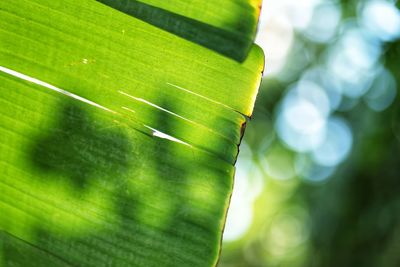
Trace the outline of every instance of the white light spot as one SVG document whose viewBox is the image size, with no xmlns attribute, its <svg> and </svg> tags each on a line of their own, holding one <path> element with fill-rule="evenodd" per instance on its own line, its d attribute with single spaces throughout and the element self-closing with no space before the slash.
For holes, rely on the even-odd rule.
<svg viewBox="0 0 400 267">
<path fill-rule="evenodd" d="M 333 117 L 328 120 L 327 126 L 326 137 L 319 147 L 315 149 L 312 153 L 312 157 L 315 162 L 320 165 L 325 166 L 335 166 L 339 164 L 345 160 L 349 154 L 351 150 L 353 141 L 352 133 L 347 123 L 342 119 L 337 117 Z"/>
<path fill-rule="evenodd" d="M 329 101 L 330 107 L 330 111 L 336 110 L 339 106 L 341 102 L 342 98 L 340 87 L 337 81 L 331 77 L 331 73 L 326 70 L 323 66 L 313 67 L 306 70 L 303 74 L 300 81 L 310 81 L 321 86 L 324 90 Z"/>
<path fill-rule="evenodd" d="M 315 42 L 324 43 L 330 41 L 336 32 L 336 30 L 340 22 L 341 16 L 341 12 L 340 5 L 331 3 L 324 3 L 317 6 L 314 11 L 311 22 L 309 24 L 304 33 L 308 38 Z"/>
<path fill-rule="evenodd" d="M 236 166 L 235 178 L 233 191 L 223 238 L 224 242 L 231 242 L 239 239 L 245 235 L 249 228 L 250 228 L 253 216 L 253 205 L 254 201 L 262 191 L 264 185 L 263 176 L 252 159 L 251 149 L 243 141 L 240 148 L 241 151 Z"/>
<path fill-rule="evenodd" d="M 330 112 L 330 108 L 329 100 L 324 90 L 314 83 L 308 82 L 300 82 L 291 89 L 285 97 L 278 113 L 278 116 L 276 122 L 276 128 L 279 136 L 290 148 L 298 152 L 305 152 L 310 151 L 319 145 L 323 140 L 325 136 L 325 129 L 326 119 Z"/>
<path fill-rule="evenodd" d="M 372 33 L 378 38 L 384 41 L 392 41 L 397 40 L 400 36 L 400 12 L 393 2 L 378 0 L 371 0 L 373 1 L 368 1 L 362 10 L 361 17 L 361 21 L 368 29 Z"/>
<path fill-rule="evenodd" d="M 280 72 L 283 68 L 289 51 L 292 45 L 293 39 L 294 38 L 293 27 L 291 23 L 287 17 L 278 12 L 273 16 L 268 16 L 267 12 L 263 9 L 261 13 L 259 29 L 259 34 L 258 34 L 255 42 L 262 47 L 266 55 L 266 66 L 264 74 L 265 76 L 276 74 Z"/>
<path fill-rule="evenodd" d="M 345 25 L 341 39 L 329 50 L 327 66 L 329 70 L 336 79 L 339 88 L 343 95 L 352 98 L 358 98 L 365 94 L 370 87 L 373 80 L 376 74 L 377 65 L 382 52 L 381 43 L 374 39 L 370 34 L 353 23 L 351 22 Z"/>
</svg>

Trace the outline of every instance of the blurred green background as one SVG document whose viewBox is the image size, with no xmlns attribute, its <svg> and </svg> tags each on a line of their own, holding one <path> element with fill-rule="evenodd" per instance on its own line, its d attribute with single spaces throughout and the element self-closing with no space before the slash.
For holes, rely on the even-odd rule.
<svg viewBox="0 0 400 267">
<path fill-rule="evenodd" d="M 225 231 L 220 267 L 241 267 L 282 266 L 289 267 L 312 266 L 393 267 L 400 266 L 400 98 L 398 92 L 400 81 L 400 1 L 368 0 L 358 1 L 308 0 L 264 0 L 257 42 L 264 49 L 266 56 L 266 69 L 252 121 L 248 125 L 238 161 L 234 192 Z"/>
</svg>

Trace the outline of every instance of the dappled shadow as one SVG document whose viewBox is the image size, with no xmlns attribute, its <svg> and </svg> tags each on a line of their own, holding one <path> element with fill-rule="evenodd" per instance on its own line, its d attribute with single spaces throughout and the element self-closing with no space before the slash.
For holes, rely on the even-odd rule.
<svg viewBox="0 0 400 267">
<path fill-rule="evenodd" d="M 99 177 L 111 177 L 116 178 L 126 172 L 129 167 L 130 145 L 128 138 L 121 133 L 114 129 L 106 128 L 99 123 L 90 118 L 88 114 L 83 108 L 76 104 L 69 102 L 62 108 L 58 123 L 52 128 L 46 136 L 39 138 L 32 152 L 32 161 L 35 166 L 46 172 L 55 172 L 70 180 L 76 188 L 84 188 L 89 179 Z"/>
<path fill-rule="evenodd" d="M 32 211 L 42 215 L 44 223 L 32 223 L 29 227 L 31 238 L 25 243 L 15 242 L 6 249 L 0 249 L 9 263 L 17 260 L 21 251 L 30 250 L 32 245 L 32 253 L 26 253 L 21 261 L 38 263 L 42 266 L 56 262 L 64 266 L 106 266 L 181 266 L 189 264 L 199 266 L 207 261 L 213 261 L 215 251 L 216 221 L 205 224 L 205 220 L 198 221 L 205 211 L 199 212 L 194 204 L 201 201 L 191 195 L 191 191 L 203 178 L 195 173 L 204 171 L 204 166 L 194 164 L 203 154 L 192 157 L 192 152 L 187 146 L 155 136 L 151 137 L 139 131 L 130 132 L 130 126 L 112 119 L 104 119 L 97 113 L 89 113 L 89 109 L 80 103 L 66 102 L 61 107 L 54 123 L 46 130 L 44 135 L 37 138 L 29 150 L 31 153 L 27 159 L 36 171 L 34 184 L 46 185 L 59 180 L 71 184 L 71 188 L 65 189 L 68 193 L 60 197 L 61 201 L 70 201 L 76 203 L 50 209 L 55 214 L 47 214 L 40 209 Z M 168 112 L 159 112 L 152 126 L 167 134 L 174 135 L 179 131 L 178 121 L 173 121 Z M 65 224 L 54 225 L 69 216 L 74 217 L 71 227 Z M 173 110 L 174 104 L 164 100 L 160 106 Z M 143 135 L 143 139 L 137 138 L 144 144 L 134 144 L 135 134 Z M 58 194 L 50 190 L 49 186 L 49 194 Z M 222 181 L 214 182 L 217 187 Z M 143 162 L 146 171 L 141 170 Z M 93 200 L 91 196 L 100 197 Z"/>
</svg>

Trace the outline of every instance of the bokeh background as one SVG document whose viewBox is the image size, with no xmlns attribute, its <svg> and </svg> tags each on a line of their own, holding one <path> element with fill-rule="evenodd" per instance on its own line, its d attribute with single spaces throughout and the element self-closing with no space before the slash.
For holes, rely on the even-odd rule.
<svg viewBox="0 0 400 267">
<path fill-rule="evenodd" d="M 372 0 L 354 1 L 312 0 L 264 0 L 257 42 L 264 49 L 266 56 L 266 68 L 252 121 L 248 125 L 238 161 L 234 192 L 225 232 L 220 267 L 260 267 L 264 266 L 305 267 L 319 266 L 324 267 L 400 267 L 400 99 L 398 91 L 400 80 L 400 20 L 399 1 Z"/>
</svg>

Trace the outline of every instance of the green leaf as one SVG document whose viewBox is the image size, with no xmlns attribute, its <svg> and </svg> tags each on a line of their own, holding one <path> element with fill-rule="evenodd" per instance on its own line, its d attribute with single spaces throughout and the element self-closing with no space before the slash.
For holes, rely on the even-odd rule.
<svg viewBox="0 0 400 267">
<path fill-rule="evenodd" d="M 221 237 L 233 182 L 234 165 L 247 116 L 251 115 L 260 79 L 263 61 L 261 50 L 254 45 L 243 64 L 214 51 L 95 1 L 67 0 L 9 0 L 0 3 L 0 266 L 122 266 L 214 266 L 218 259 Z"/>
<path fill-rule="evenodd" d="M 125 13 L 138 18 L 192 41 L 214 50 L 239 61 L 244 61 L 252 45 L 255 36 L 258 18 L 261 6 L 261 0 L 213 0 L 209 1 L 199 0 L 195 1 L 179 0 L 172 0 L 168 1 L 160 0 L 97 0 Z"/>
<path fill-rule="evenodd" d="M 44 266 L 59 267 L 68 266 L 68 264 L 61 259 L 32 245 L 27 243 L 23 240 L 19 239 L 15 237 L 10 234 L 0 231 L 0 266 Z"/>
</svg>

